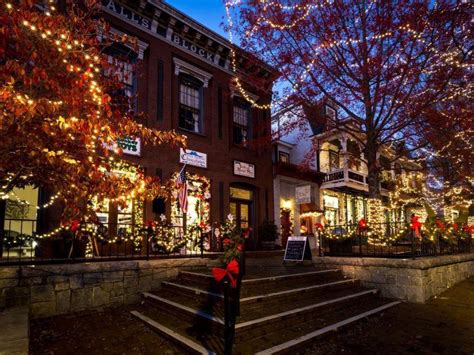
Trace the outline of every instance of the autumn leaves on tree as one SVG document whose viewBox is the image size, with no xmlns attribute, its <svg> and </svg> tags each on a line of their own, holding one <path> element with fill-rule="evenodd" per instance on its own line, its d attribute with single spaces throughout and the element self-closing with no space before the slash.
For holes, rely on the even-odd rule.
<svg viewBox="0 0 474 355">
<path fill-rule="evenodd" d="M 105 22 L 94 18 L 101 2 L 89 1 L 82 3 L 69 1 L 65 7 L 57 10 L 52 2 L 17 1 L 0 7 L 0 62 L 0 103 L 1 107 L 0 132 L 0 173 L 1 193 L 4 197 L 14 188 L 28 185 L 45 186 L 61 192 L 61 199 L 65 206 L 66 219 L 77 218 L 88 212 L 88 202 L 92 197 L 116 199 L 119 203 L 130 197 L 152 198 L 164 193 L 159 181 L 150 177 L 120 158 L 121 150 L 117 145 L 117 141 L 126 137 L 139 138 L 143 144 L 164 144 L 184 146 L 186 138 L 172 131 L 158 131 L 144 126 L 147 118 L 132 111 L 131 98 L 124 95 L 120 75 L 127 75 L 114 63 L 110 64 L 104 51 L 115 43 L 120 43 L 133 50 L 138 45 L 133 38 L 113 36 Z M 122 173 L 128 170 L 134 173 Z"/>
<path fill-rule="evenodd" d="M 244 0 L 225 3 L 231 18 L 230 29 L 239 35 L 245 48 L 280 70 L 283 80 L 290 84 L 280 104 L 285 108 L 303 103 L 307 106 L 315 106 L 322 100 L 329 100 L 337 106 L 341 115 L 325 123 L 329 129 L 334 128 L 346 133 L 360 144 L 368 170 L 369 197 L 380 198 L 379 183 L 382 168 L 378 159 L 382 147 L 394 148 L 393 162 L 403 154 L 411 154 L 423 167 L 433 162 L 434 157 L 442 157 L 459 165 L 460 152 L 468 152 L 468 161 L 472 160 L 472 109 L 464 104 L 472 101 L 472 72 L 467 71 L 472 49 L 472 38 L 468 39 L 469 7 L 468 2 L 456 1 L 399 0 L 391 1 L 273 1 Z M 453 139 L 457 154 L 452 156 L 437 122 L 440 118 L 443 122 L 442 129 L 453 128 L 449 137 Z M 463 169 L 463 178 L 472 177 L 472 170 Z"/>
</svg>

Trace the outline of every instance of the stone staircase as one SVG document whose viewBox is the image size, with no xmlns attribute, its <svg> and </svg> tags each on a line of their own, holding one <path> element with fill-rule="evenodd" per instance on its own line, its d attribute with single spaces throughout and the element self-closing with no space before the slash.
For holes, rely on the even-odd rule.
<svg viewBox="0 0 474 355">
<path fill-rule="evenodd" d="M 340 271 L 335 269 L 318 270 L 313 267 L 278 267 L 265 266 L 261 267 L 251 267 L 242 283 L 241 298 L 241 316 L 237 318 L 233 354 L 263 354 L 286 353 L 302 347 L 316 338 L 398 304 L 379 297 L 379 290 L 362 288 L 358 280 L 344 278 Z M 143 302 L 132 314 L 163 335 L 175 341 L 189 353 L 222 354 L 224 349 L 223 339 L 224 327 L 223 296 L 219 286 L 215 283 L 210 270 L 182 271 L 176 280 L 163 282 L 161 288 L 153 292 L 143 293 Z"/>
</svg>

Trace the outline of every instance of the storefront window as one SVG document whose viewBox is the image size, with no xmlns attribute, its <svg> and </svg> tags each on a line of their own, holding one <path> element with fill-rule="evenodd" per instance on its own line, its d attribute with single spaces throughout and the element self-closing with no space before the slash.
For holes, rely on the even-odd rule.
<svg viewBox="0 0 474 355">
<path fill-rule="evenodd" d="M 37 223 L 37 211 L 39 194 L 38 189 L 27 185 L 24 189 L 16 188 L 9 193 L 9 197 L 5 202 L 5 210 L 4 229 L 3 252 L 7 252 L 10 257 L 21 254 L 31 256 L 34 252 L 34 245 L 31 237 L 36 233 Z"/>
</svg>

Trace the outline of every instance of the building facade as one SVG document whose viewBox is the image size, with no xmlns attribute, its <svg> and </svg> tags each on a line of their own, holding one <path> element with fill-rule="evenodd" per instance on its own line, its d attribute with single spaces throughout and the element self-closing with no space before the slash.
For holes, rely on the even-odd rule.
<svg viewBox="0 0 474 355">
<path fill-rule="evenodd" d="M 270 112 L 252 107 L 233 83 L 236 76 L 245 84 L 247 75 L 260 75 L 268 84 L 264 90 L 247 85 L 245 94 L 260 104 L 267 104 L 271 101 L 273 69 L 262 63 L 253 63 L 246 68 L 247 56 L 241 49 L 235 48 L 238 71 L 234 72 L 231 65 L 231 44 L 224 38 L 162 1 L 126 1 L 102 0 L 103 17 L 110 24 L 112 33 L 116 36 L 126 35 L 139 39 L 136 47 L 113 43 L 104 50 L 111 62 L 118 64 L 125 94 L 134 98 L 134 110 L 146 113 L 147 126 L 162 130 L 174 130 L 187 136 L 188 150 L 178 148 L 143 146 L 139 138 L 124 137 L 118 144 L 124 151 L 123 158 L 145 169 L 146 174 L 159 177 L 162 181 L 175 180 L 177 174 L 185 163 L 189 188 L 188 211 L 184 216 L 180 211 L 175 193 L 165 201 L 129 201 L 125 209 L 108 202 L 95 208 L 102 223 L 117 224 L 140 223 L 149 220 L 158 220 L 163 214 L 175 225 L 184 227 L 203 223 L 223 222 L 229 213 L 233 214 L 242 229 L 252 228 L 248 248 L 258 248 L 257 226 L 273 217 L 272 148 L 257 147 L 251 143 L 270 133 Z M 29 210 L 23 217 L 30 221 L 26 234 L 45 233 L 53 229 L 60 217 L 61 208 L 55 205 L 40 211 L 36 207 L 49 200 L 55 193 L 31 188 L 17 193 L 21 199 L 29 201 Z M 5 230 L 19 229 L 12 224 L 11 200 L 4 205 Z M 104 37 L 103 42 L 111 40 Z"/>
</svg>

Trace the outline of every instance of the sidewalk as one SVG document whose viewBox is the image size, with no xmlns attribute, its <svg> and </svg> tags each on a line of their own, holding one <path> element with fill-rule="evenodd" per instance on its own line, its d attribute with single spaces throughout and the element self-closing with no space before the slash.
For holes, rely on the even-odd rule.
<svg viewBox="0 0 474 355">
<path fill-rule="evenodd" d="M 24 355 L 28 354 L 28 311 L 27 307 L 13 307 L 0 312 L 0 355 Z"/>
<path fill-rule="evenodd" d="M 342 330 L 328 338 L 319 340 L 307 349 L 306 354 L 411 354 L 474 354 L 474 277 L 471 278 L 456 285 L 434 299 L 424 304 L 402 304 L 383 313 L 382 315 L 370 318 L 348 329 Z"/>
</svg>

